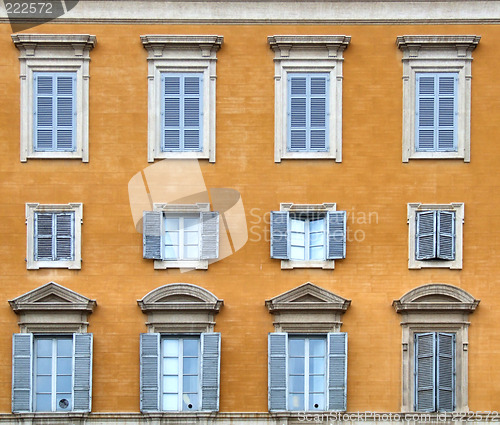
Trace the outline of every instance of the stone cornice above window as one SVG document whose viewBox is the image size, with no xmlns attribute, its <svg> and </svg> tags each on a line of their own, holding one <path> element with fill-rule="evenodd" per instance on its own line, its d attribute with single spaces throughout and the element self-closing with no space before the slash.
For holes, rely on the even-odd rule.
<svg viewBox="0 0 500 425">
<path fill-rule="evenodd" d="M 288 58 L 290 55 L 290 50 L 309 49 L 325 49 L 328 53 L 328 57 L 333 57 L 342 56 L 342 53 L 348 46 L 352 37 L 344 35 L 276 35 L 272 36 L 268 36 L 268 42 L 271 48 L 276 54 L 276 58 L 283 57 Z"/>
<path fill-rule="evenodd" d="M 280 203 L 280 211 L 285 211 L 301 213 L 325 213 L 329 211 L 336 211 L 336 203 L 309 204 Z"/>
<path fill-rule="evenodd" d="M 85 34 L 13 34 L 12 39 L 16 47 L 26 56 L 47 56 L 42 53 L 56 49 L 65 49 L 69 51 L 73 50 L 75 56 L 83 56 L 85 51 L 87 57 L 89 51 L 92 50 L 96 43 L 96 36 Z"/>
<path fill-rule="evenodd" d="M 405 54 L 404 58 L 411 57 L 418 57 L 419 51 L 425 49 L 456 50 L 458 57 L 462 58 L 466 56 L 470 58 L 470 54 L 477 46 L 481 38 L 480 36 L 472 35 L 406 35 L 402 36 L 398 36 L 396 41 L 398 46 Z"/>
<path fill-rule="evenodd" d="M 223 36 L 213 35 L 141 35 L 141 41 L 148 52 L 150 57 L 161 57 L 166 50 L 200 50 L 203 57 L 209 57 L 217 52 L 223 44 Z"/>
<path fill-rule="evenodd" d="M 276 332 L 339 332 L 342 324 L 341 317 L 347 310 L 351 303 L 351 301 L 317 286 L 310 282 L 308 282 L 296 288 L 295 288 L 266 301 L 265 303 L 270 313 L 274 314 L 274 324 Z"/>
</svg>

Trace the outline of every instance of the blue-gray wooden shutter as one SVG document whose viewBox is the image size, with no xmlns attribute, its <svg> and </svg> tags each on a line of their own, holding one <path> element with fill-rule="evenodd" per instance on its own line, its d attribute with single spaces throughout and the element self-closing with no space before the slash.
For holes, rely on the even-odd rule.
<svg viewBox="0 0 500 425">
<path fill-rule="evenodd" d="M 76 137 L 76 97 L 75 93 L 76 81 L 76 73 L 56 75 L 56 88 L 57 86 L 56 108 L 57 112 L 56 117 L 56 132 L 55 151 L 76 151 L 76 145 L 75 141 Z"/>
<path fill-rule="evenodd" d="M 287 411 L 287 394 L 288 390 L 287 383 L 287 367 L 288 333 L 268 333 L 268 406 L 270 411 Z"/>
<path fill-rule="evenodd" d="M 162 151 L 202 151 L 203 117 L 203 101 L 202 97 L 203 89 L 203 81 L 202 74 L 188 74 L 162 73 L 161 77 L 162 89 L 162 107 L 161 111 L 162 121 Z"/>
<path fill-rule="evenodd" d="M 160 260 L 163 258 L 162 229 L 162 225 L 163 213 L 158 211 L 144 211 L 143 216 L 143 258 L 148 259 L 156 259 Z"/>
<path fill-rule="evenodd" d="M 346 211 L 329 211 L 327 215 L 328 224 L 327 225 L 328 244 L 327 251 L 327 259 L 343 259 L 346 255 Z"/>
<path fill-rule="evenodd" d="M 458 105 L 458 93 L 457 89 L 458 85 L 458 74 L 454 73 L 445 73 L 436 75 L 437 83 L 437 96 L 438 100 L 437 113 L 437 151 L 457 151 L 457 145 Z"/>
<path fill-rule="evenodd" d="M 149 411 L 160 411 L 160 361 L 161 357 L 160 348 L 160 333 L 144 333 L 140 335 L 140 409 L 142 412 Z"/>
<path fill-rule="evenodd" d="M 455 260 L 455 246 L 456 242 L 455 237 L 455 211 L 438 211 L 437 240 L 437 258 L 445 260 Z"/>
<path fill-rule="evenodd" d="M 53 245 L 53 228 L 54 214 L 50 213 L 35 213 L 35 260 L 39 261 L 42 260 L 48 260 L 50 261 L 54 259 Z"/>
<path fill-rule="evenodd" d="M 307 151 L 308 146 L 307 141 L 310 128 L 308 124 L 308 103 L 309 97 L 307 91 L 307 75 L 297 75 L 293 76 L 289 74 L 288 77 L 288 147 L 289 151 Z"/>
<path fill-rule="evenodd" d="M 219 411 L 220 375 L 220 351 L 221 337 L 220 333 L 201 333 L 201 409 L 207 411 Z"/>
<path fill-rule="evenodd" d="M 73 372 L 73 411 L 91 412 L 92 376 L 93 336 L 91 333 L 75 333 L 73 336 L 74 363 Z"/>
<path fill-rule="evenodd" d="M 436 258 L 436 233 L 437 228 L 436 211 L 417 211 L 416 216 L 416 259 L 419 260 L 427 260 Z"/>
<path fill-rule="evenodd" d="M 416 151 L 435 151 L 436 127 L 436 99 L 435 74 L 425 74 L 417 73 L 416 76 L 416 121 Z"/>
<path fill-rule="evenodd" d="M 23 412 L 30 412 L 32 404 L 32 370 L 33 360 L 32 356 L 33 352 L 33 336 L 30 332 L 29 334 L 13 334 L 13 348 L 12 396 L 12 410 L 14 413 Z"/>
<path fill-rule="evenodd" d="M 34 151 L 52 151 L 54 148 L 54 118 L 55 120 L 54 101 L 55 93 L 56 89 L 54 83 L 54 73 L 34 73 L 34 115 L 33 119 L 34 125 Z"/>
<path fill-rule="evenodd" d="M 435 411 L 436 403 L 436 381 L 435 377 L 436 363 L 435 333 L 421 333 L 415 335 L 415 411 L 431 412 Z"/>
<path fill-rule="evenodd" d="M 328 103 L 328 85 L 329 79 L 328 75 L 315 75 L 313 74 L 309 76 L 310 90 L 310 122 L 309 145 L 309 150 L 315 152 L 328 150 L 328 132 L 329 112 Z"/>
<path fill-rule="evenodd" d="M 289 260 L 289 213 L 280 211 L 271 211 L 271 258 Z"/>
<path fill-rule="evenodd" d="M 70 212 L 71 213 L 59 213 L 55 214 L 55 260 L 74 260 L 74 213 Z"/>
<path fill-rule="evenodd" d="M 455 334 L 451 333 L 437 333 L 437 411 L 453 411 L 455 406 Z"/>
<path fill-rule="evenodd" d="M 200 216 L 201 224 L 201 259 L 217 259 L 219 255 L 219 212 L 202 212 Z"/>
<path fill-rule="evenodd" d="M 327 370 L 328 374 L 328 410 L 345 411 L 346 409 L 347 393 L 347 333 L 328 333 L 328 366 Z"/>
</svg>

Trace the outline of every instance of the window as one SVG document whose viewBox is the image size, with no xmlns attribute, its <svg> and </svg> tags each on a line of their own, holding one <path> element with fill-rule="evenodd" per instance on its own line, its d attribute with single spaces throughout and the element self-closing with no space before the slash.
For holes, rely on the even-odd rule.
<svg viewBox="0 0 500 425">
<path fill-rule="evenodd" d="M 148 74 L 149 88 L 148 111 L 148 162 L 163 158 L 180 159 L 184 158 L 207 159 L 211 162 L 215 162 L 215 131 L 216 83 L 216 53 L 222 45 L 223 37 L 211 35 L 144 35 L 140 37 L 144 47 L 148 52 Z"/>
<path fill-rule="evenodd" d="M 466 162 L 470 162 L 471 72 L 472 53 L 481 37 L 473 35 L 407 35 L 396 38 L 398 46 L 403 52 L 403 162 L 407 162 L 411 159 L 462 159 Z"/>
<path fill-rule="evenodd" d="M 448 411 L 468 412 L 468 364 L 469 342 L 468 338 L 469 316 L 477 308 L 479 301 L 462 289 L 446 284 L 427 284 L 416 288 L 408 292 L 399 299 L 394 301 L 393 305 L 397 313 L 401 314 L 402 338 L 402 412 L 421 411 L 425 412 Z"/>
<path fill-rule="evenodd" d="M 279 211 L 271 211 L 271 258 L 282 259 L 281 268 L 288 268 L 313 267 L 334 269 L 334 259 L 345 259 L 346 241 L 346 211 L 336 211 L 336 204 L 329 204 L 307 205 L 282 203 Z"/>
<path fill-rule="evenodd" d="M 281 162 L 282 159 L 319 158 L 333 159 L 337 162 L 342 162 L 342 72 L 343 52 L 349 44 L 351 37 L 342 35 L 324 35 L 306 36 L 280 35 L 268 37 L 268 43 L 275 53 L 275 162 Z"/>
<path fill-rule="evenodd" d="M 454 411 L 455 389 L 455 333 L 433 332 L 415 334 L 415 411 L 424 411 L 428 412 L 441 411 Z"/>
<path fill-rule="evenodd" d="M 15 34 L 11 37 L 20 52 L 21 78 L 21 162 L 31 158 L 53 158 L 81 159 L 84 163 L 89 161 L 88 135 L 89 109 L 89 68 L 90 58 L 89 53 L 95 45 L 96 37 L 91 35 L 59 34 Z"/>
<path fill-rule="evenodd" d="M 464 203 L 443 204 L 439 205 L 410 203 L 408 207 L 409 239 L 409 269 L 416 269 L 430 267 L 439 267 L 457 269 L 462 269 L 462 249 L 464 210 Z"/>
<path fill-rule="evenodd" d="M 209 259 L 218 259 L 219 235 L 219 212 L 209 212 L 210 204 L 200 204 L 178 206 L 180 205 L 154 204 L 155 211 L 145 211 L 143 219 L 143 243 L 144 247 L 143 258 L 155 260 L 155 268 L 159 269 L 174 268 L 188 268 L 207 269 Z"/>
<path fill-rule="evenodd" d="M 77 204 L 55 205 L 26 204 L 27 236 L 27 269 L 52 268 L 60 268 L 81 269 L 81 225 L 83 210 L 82 203 Z"/>
</svg>

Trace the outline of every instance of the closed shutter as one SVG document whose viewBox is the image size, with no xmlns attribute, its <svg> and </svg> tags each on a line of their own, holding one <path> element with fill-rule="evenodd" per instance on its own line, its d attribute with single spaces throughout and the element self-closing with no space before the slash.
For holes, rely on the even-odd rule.
<svg viewBox="0 0 500 425">
<path fill-rule="evenodd" d="M 55 233 L 56 240 L 55 247 L 56 251 L 55 256 L 55 260 L 74 260 L 74 213 L 58 213 L 54 215 L 56 227 L 56 235 Z"/>
<path fill-rule="evenodd" d="M 328 333 L 328 340 L 328 410 L 346 411 L 347 389 L 347 333 Z"/>
<path fill-rule="evenodd" d="M 422 333 L 415 335 L 415 410 L 418 411 L 430 412 L 435 411 L 435 354 L 436 350 L 435 345 L 435 333 Z"/>
<path fill-rule="evenodd" d="M 327 227 L 328 231 L 328 242 L 327 259 L 343 259 L 346 255 L 346 211 L 330 211 L 327 216 L 328 218 L 328 223 Z"/>
<path fill-rule="evenodd" d="M 13 334 L 13 362 L 12 391 L 12 410 L 14 413 L 23 412 L 30 412 L 32 404 L 32 370 L 33 334 Z"/>
<path fill-rule="evenodd" d="M 76 131 L 76 98 L 75 93 L 76 79 L 76 75 L 67 74 L 65 75 L 56 75 L 56 82 L 57 92 L 56 103 L 56 130 L 55 151 L 76 151 L 76 145 L 75 141 Z"/>
<path fill-rule="evenodd" d="M 75 333 L 73 336 L 74 360 L 73 377 L 73 410 L 91 412 L 92 372 L 93 335 L 89 333 L 81 334 Z"/>
<path fill-rule="evenodd" d="M 202 333 L 201 336 L 201 392 L 201 409 L 207 411 L 219 411 L 219 397 L 220 375 L 220 348 L 221 340 L 220 333 Z"/>
<path fill-rule="evenodd" d="M 35 260 L 38 261 L 49 260 L 49 261 L 53 260 L 53 214 L 49 213 L 47 214 L 35 213 Z"/>
<path fill-rule="evenodd" d="M 455 334 L 445 333 L 437 333 L 437 410 L 442 411 L 454 411 L 455 389 Z"/>
<path fill-rule="evenodd" d="M 167 152 L 175 152 L 202 151 L 203 124 L 203 81 L 202 74 L 185 74 L 163 73 L 161 78 L 162 90 L 162 151 Z"/>
<path fill-rule="evenodd" d="M 162 233 L 162 225 L 163 213 L 158 211 L 144 211 L 143 216 L 143 258 L 148 259 L 156 259 L 160 260 L 163 258 Z"/>
<path fill-rule="evenodd" d="M 268 403 L 270 411 L 283 411 L 287 410 L 287 338 L 287 333 L 270 333 L 268 336 Z"/>
<path fill-rule="evenodd" d="M 34 73 L 34 80 L 35 96 L 34 103 L 34 151 L 52 151 L 54 148 L 54 122 L 55 116 L 54 105 L 55 89 L 53 73 Z"/>
<path fill-rule="evenodd" d="M 271 211 L 271 258 L 289 260 L 289 213 L 287 212 Z"/>
<path fill-rule="evenodd" d="M 160 389 L 160 333 L 144 333 L 140 335 L 140 409 L 142 412 L 149 411 L 159 411 Z"/>
<path fill-rule="evenodd" d="M 458 112 L 457 90 L 458 84 L 458 74 L 438 74 L 437 77 L 438 94 L 437 92 L 438 102 L 438 117 L 437 121 L 438 125 L 437 132 L 437 151 L 457 151 L 457 134 Z"/>
<path fill-rule="evenodd" d="M 201 220 L 201 259 L 217 259 L 219 252 L 219 212 L 202 212 L 200 216 Z"/>
<path fill-rule="evenodd" d="M 455 211 L 439 211 L 437 216 L 438 220 L 437 251 L 437 258 L 445 260 L 455 260 Z"/>
<path fill-rule="evenodd" d="M 436 219 L 436 211 L 418 211 L 416 214 L 416 259 L 421 260 L 434 259 L 436 256 L 436 230 L 437 226 Z"/>
</svg>

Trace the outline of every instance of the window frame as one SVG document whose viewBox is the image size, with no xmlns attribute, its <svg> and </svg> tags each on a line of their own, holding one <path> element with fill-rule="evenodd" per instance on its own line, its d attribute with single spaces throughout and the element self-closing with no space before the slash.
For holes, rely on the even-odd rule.
<svg viewBox="0 0 500 425">
<path fill-rule="evenodd" d="M 471 72 L 472 52 L 478 44 L 481 37 L 474 35 L 406 35 L 397 37 L 396 43 L 403 53 L 403 104 L 402 161 L 407 162 L 411 159 L 462 159 L 466 162 L 470 162 L 471 95 Z M 416 151 L 416 111 L 417 93 L 416 80 L 419 73 L 451 73 L 458 74 L 457 97 L 458 105 L 457 130 L 457 151 Z"/>
<path fill-rule="evenodd" d="M 84 162 L 89 162 L 89 90 L 90 68 L 90 52 L 96 44 L 96 36 L 84 34 L 13 34 L 12 39 L 15 45 L 19 49 L 20 73 L 21 80 L 20 89 L 21 110 L 20 119 L 20 162 L 25 162 L 29 159 L 80 159 Z M 35 96 L 34 77 L 37 72 L 60 73 L 76 73 L 74 100 L 76 116 L 74 124 L 74 135 L 75 151 L 36 151 L 34 144 L 34 108 Z"/>
<path fill-rule="evenodd" d="M 464 203 L 434 204 L 407 203 L 407 221 L 409 229 L 408 246 L 408 269 L 437 268 L 462 269 L 463 261 L 463 234 L 464 212 Z M 416 255 L 416 220 L 417 212 L 422 212 L 425 211 L 451 211 L 455 213 L 455 260 L 443 260 L 439 259 L 429 260 L 417 260 Z"/>
<path fill-rule="evenodd" d="M 26 203 L 26 210 L 27 238 L 27 254 L 26 261 L 28 270 L 36 270 L 42 268 L 58 268 L 81 269 L 81 247 L 82 237 L 81 228 L 83 217 L 83 203 L 52 204 Z M 42 213 L 54 214 L 61 213 L 73 213 L 73 260 L 37 260 L 35 256 L 36 252 L 35 241 L 36 237 L 35 230 L 36 229 L 35 220 L 36 215 Z"/>
</svg>

